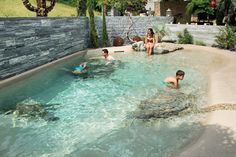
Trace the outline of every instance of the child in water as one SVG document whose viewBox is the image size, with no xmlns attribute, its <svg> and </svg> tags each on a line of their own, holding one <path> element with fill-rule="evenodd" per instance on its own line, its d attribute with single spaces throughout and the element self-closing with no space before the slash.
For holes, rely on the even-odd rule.
<svg viewBox="0 0 236 157">
<path fill-rule="evenodd" d="M 179 88 L 179 80 L 183 80 L 184 78 L 185 72 L 181 70 L 179 70 L 176 72 L 176 76 L 172 76 L 168 77 L 163 81 L 162 80 L 162 84 L 164 84 L 168 86 L 168 87 L 175 88 L 175 89 Z"/>
<path fill-rule="evenodd" d="M 80 66 L 75 67 L 73 71 L 71 72 L 76 75 L 87 73 L 86 72 L 87 66 L 87 62 L 84 62 L 79 65 Z"/>
<path fill-rule="evenodd" d="M 115 64 L 113 63 L 115 63 L 115 59 L 109 54 L 108 49 L 104 49 L 102 50 L 103 52 L 102 57 L 103 55 L 104 59 L 108 61 L 106 64 L 107 65 L 111 63 Z"/>
</svg>

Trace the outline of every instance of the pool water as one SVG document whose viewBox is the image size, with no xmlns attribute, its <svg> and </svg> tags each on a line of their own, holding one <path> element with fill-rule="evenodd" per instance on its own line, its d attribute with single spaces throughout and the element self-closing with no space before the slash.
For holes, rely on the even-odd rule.
<svg viewBox="0 0 236 157">
<path fill-rule="evenodd" d="M 181 87 L 178 91 L 188 94 L 193 93 L 198 98 L 196 104 L 201 105 L 205 103 L 206 87 L 207 82 L 198 69 L 205 65 L 194 64 L 189 58 L 194 58 L 196 63 L 201 59 L 193 54 L 180 52 L 163 55 L 156 55 L 149 57 L 143 52 L 126 52 L 113 54 L 114 58 L 119 61 L 114 64 L 106 65 L 105 61 L 101 59 L 90 59 L 89 55 L 82 58 L 75 58 L 58 65 L 56 65 L 16 84 L 10 86 L 0 91 L 0 106 L 4 112 L 9 109 L 13 109 L 16 103 L 22 101 L 33 100 L 41 103 L 45 105 L 55 105 L 52 112 L 54 116 L 58 117 L 59 121 L 46 121 L 42 119 L 34 119 L 20 118 L 16 119 L 13 115 L 0 114 L 0 140 L 0 156 L 66 156 L 95 157 L 160 157 L 171 156 L 173 152 L 177 151 L 198 135 L 201 130 L 200 124 L 198 122 L 200 116 L 192 115 L 179 118 L 178 117 L 166 119 L 145 121 L 133 118 L 128 118 L 131 113 L 136 110 L 141 101 L 149 99 L 161 92 L 171 90 L 160 84 L 161 80 L 170 75 L 175 75 L 176 70 L 183 69 L 186 73 L 184 80 L 180 82 Z M 70 71 L 76 66 L 83 61 L 87 61 L 89 66 L 88 73 L 81 76 L 73 76 Z"/>
</svg>

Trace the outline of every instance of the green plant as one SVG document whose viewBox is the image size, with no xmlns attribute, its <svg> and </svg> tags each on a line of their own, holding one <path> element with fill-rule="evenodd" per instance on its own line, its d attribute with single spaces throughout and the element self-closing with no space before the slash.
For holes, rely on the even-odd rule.
<svg viewBox="0 0 236 157">
<path fill-rule="evenodd" d="M 215 40 L 218 45 L 220 48 L 229 49 L 234 49 L 234 47 L 236 43 L 236 37 L 235 33 L 236 31 L 235 27 L 232 27 L 228 25 L 225 26 L 221 28 L 219 28 L 219 33 L 220 34 L 216 35 L 216 40 Z"/>
<path fill-rule="evenodd" d="M 108 37 L 107 31 L 106 27 L 107 29 L 106 24 L 106 19 L 105 12 L 103 9 L 103 18 L 102 33 L 102 39 L 103 47 L 109 46 L 108 45 Z M 104 7 L 103 8 L 104 10 Z"/>
<path fill-rule="evenodd" d="M 98 47 L 98 37 L 95 26 L 94 16 L 94 12 L 93 7 L 94 7 L 93 0 L 88 0 L 87 3 L 88 10 L 90 19 L 89 21 L 90 23 L 90 37 L 91 47 L 96 48 Z"/>
<path fill-rule="evenodd" d="M 181 32 L 177 33 L 178 41 L 179 44 L 193 44 L 193 37 L 187 29 L 186 27 L 183 31 L 184 32 Z"/>
<path fill-rule="evenodd" d="M 169 35 L 169 29 L 165 27 L 167 26 L 164 25 L 157 25 L 153 27 L 154 31 L 157 36 L 158 40 L 158 42 L 160 42 L 164 36 Z"/>
<path fill-rule="evenodd" d="M 206 44 L 202 41 L 196 40 L 195 43 L 195 45 L 206 46 Z"/>
<path fill-rule="evenodd" d="M 191 0 L 186 7 L 186 12 L 187 14 L 192 15 L 192 14 L 196 16 L 198 16 L 200 14 L 204 14 L 213 15 L 214 13 L 213 7 L 212 9 L 209 4 L 210 4 L 210 0 Z"/>
</svg>

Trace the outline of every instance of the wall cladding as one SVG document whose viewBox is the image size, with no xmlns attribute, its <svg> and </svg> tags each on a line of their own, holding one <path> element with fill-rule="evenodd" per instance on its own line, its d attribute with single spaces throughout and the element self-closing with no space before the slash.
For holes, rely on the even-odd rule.
<svg viewBox="0 0 236 157">
<path fill-rule="evenodd" d="M 16 17 L 18 18 L 0 18 L 0 80 L 17 74 L 22 72 L 44 64 L 56 59 L 60 58 L 64 56 L 78 51 L 86 49 L 88 46 L 88 36 L 89 32 L 88 25 L 88 17 L 69 17 L 59 18 L 55 17 L 51 18 L 29 18 L 21 17 L 23 18 Z"/>
<path fill-rule="evenodd" d="M 107 16 L 106 18 L 107 30 L 109 39 L 109 43 L 111 47 L 113 45 L 113 41 L 115 37 L 119 36 L 125 39 L 125 44 L 128 44 L 129 42 L 126 36 L 126 34 L 130 28 L 131 32 L 130 30 L 129 37 L 133 37 L 137 35 L 142 37 L 145 36 L 147 29 L 156 25 L 162 25 L 173 22 L 173 18 L 172 17 L 160 16 L 147 16 L 141 17 L 143 16 L 131 16 L 131 20 L 128 16 Z M 96 17 L 95 20 L 99 40 L 99 44 L 102 45 L 102 17 Z"/>
<path fill-rule="evenodd" d="M 215 37 L 218 33 L 219 32 L 219 28 L 223 26 L 202 25 L 195 25 L 177 24 L 166 24 L 166 26 L 169 30 L 170 31 L 169 36 L 170 37 L 166 37 L 172 40 L 177 40 L 177 34 L 178 32 L 182 32 L 186 27 L 192 36 L 193 34 L 194 41 L 199 40 L 197 41 L 202 41 L 206 44 L 210 46 L 215 43 Z"/>
<path fill-rule="evenodd" d="M 88 48 L 89 42 L 89 19 L 86 17 L 68 17 L 34 18 L 16 17 L 18 18 L 0 18 L 0 80 L 1 80 L 39 66 L 72 53 L 83 50 Z M 126 34 L 130 28 L 129 36 L 132 38 L 137 35 L 143 37 L 147 30 L 147 28 L 159 25 L 166 25 L 170 31 L 169 39 L 177 39 L 176 32 L 181 32 L 186 27 L 194 37 L 195 40 L 199 40 L 204 42 L 208 45 L 212 45 L 214 43 L 215 37 L 219 30 L 219 26 L 192 25 L 172 24 L 168 24 L 174 21 L 172 17 L 158 16 L 148 16 L 144 17 L 138 16 L 131 16 L 131 20 L 128 16 L 107 16 L 106 19 L 110 46 L 112 46 L 115 37 L 119 36 L 125 39 L 125 44 L 129 44 Z M 95 17 L 95 19 L 98 35 L 100 46 L 102 45 L 102 17 Z"/>
</svg>

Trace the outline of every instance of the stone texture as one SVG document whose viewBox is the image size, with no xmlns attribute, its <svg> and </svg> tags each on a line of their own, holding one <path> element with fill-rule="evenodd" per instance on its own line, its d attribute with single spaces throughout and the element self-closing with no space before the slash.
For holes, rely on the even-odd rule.
<svg viewBox="0 0 236 157">
<path fill-rule="evenodd" d="M 12 17 L 10 18 L 0 18 L 0 80 L 7 78 L 59 58 L 81 50 L 87 49 L 89 45 L 89 19 L 86 17 L 61 17 L 39 18 L 31 17 L 27 18 L 23 17 Z M 147 28 L 159 25 L 165 25 L 170 31 L 169 36 L 164 38 L 164 40 L 177 40 L 176 32 L 181 32 L 185 28 L 187 28 L 193 36 L 194 40 L 198 40 L 202 41 L 208 45 L 213 45 L 215 38 L 215 36 L 218 32 L 219 26 L 182 25 L 168 24 L 173 22 L 173 18 L 164 16 L 148 16 L 144 17 L 138 16 L 131 16 L 131 19 L 127 16 L 107 16 L 106 19 L 109 44 L 111 47 L 115 37 L 119 36 L 124 39 L 126 45 L 130 43 L 127 37 L 127 33 L 130 27 L 129 38 L 136 36 L 144 37 L 147 30 Z M 95 17 L 96 27 L 98 35 L 99 45 L 102 46 L 102 17 Z M 26 60 L 30 58 L 30 62 Z"/>
<path fill-rule="evenodd" d="M 177 40 L 177 34 L 178 32 L 182 32 L 185 28 L 192 34 L 195 41 L 197 40 L 202 41 L 205 43 L 205 44 L 210 46 L 215 43 L 215 37 L 218 33 L 219 32 L 219 28 L 223 26 L 202 25 L 195 25 L 177 24 L 166 24 L 166 28 L 170 31 L 169 36 L 164 37 L 163 40 Z"/>
<path fill-rule="evenodd" d="M 184 48 L 180 45 L 182 44 L 167 43 L 159 43 L 155 46 L 154 50 L 154 54 L 163 54 L 167 53 L 172 52 L 183 49 Z"/>
<path fill-rule="evenodd" d="M 156 25 L 162 25 L 173 22 L 173 18 L 172 17 L 160 16 L 147 16 L 143 17 L 139 16 L 131 16 L 131 20 L 128 16 L 107 16 L 106 18 L 107 30 L 109 39 L 109 43 L 111 47 L 115 37 L 119 36 L 124 39 L 125 43 L 126 44 L 130 43 L 126 35 L 130 26 L 130 31 L 129 35 L 132 39 L 132 37 L 137 36 L 143 37 L 146 33 L 147 29 Z M 95 19 L 98 35 L 99 41 L 99 45 L 102 45 L 102 17 L 95 17 Z"/>
<path fill-rule="evenodd" d="M 192 95 L 188 95 L 183 93 L 177 92 L 167 92 L 165 91 L 147 100 L 142 101 L 138 106 L 137 110 L 133 112 L 132 116 L 139 119 L 143 119 L 160 118 L 167 118 L 181 114 L 183 112 L 184 112 L 197 105 L 195 104 L 194 103 L 196 98 Z"/>
<path fill-rule="evenodd" d="M 89 32 L 88 25 L 88 17 L 63 17 L 41 18 L 31 18 L 13 17 L 11 18 L 0 18 L 0 80 L 1 80 L 25 71 L 44 64 L 51 61 L 75 52 L 86 49 L 88 46 L 88 36 Z"/>
<path fill-rule="evenodd" d="M 183 49 L 183 48 L 180 44 L 168 43 L 159 43 L 155 45 L 154 50 L 154 54 L 163 54 L 167 53 L 172 52 Z M 136 42 L 132 44 L 132 46 L 133 50 L 138 51 L 145 51 L 144 42 L 142 41 L 138 41 L 140 42 Z"/>
</svg>

